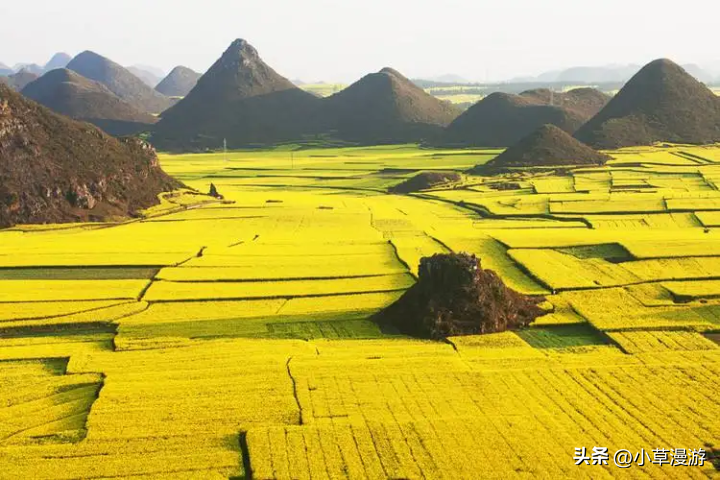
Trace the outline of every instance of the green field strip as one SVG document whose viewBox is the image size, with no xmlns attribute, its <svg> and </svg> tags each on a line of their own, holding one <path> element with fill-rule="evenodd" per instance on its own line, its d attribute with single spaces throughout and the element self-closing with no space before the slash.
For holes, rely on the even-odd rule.
<svg viewBox="0 0 720 480">
<path fill-rule="evenodd" d="M 0 280 L 120 280 L 143 279 L 150 279 L 159 271 L 159 267 L 47 267 L 48 268 L 24 267 L 0 268 Z"/>
<path fill-rule="evenodd" d="M 383 330 L 369 318 L 377 311 L 355 311 L 357 312 L 330 313 L 311 315 L 280 315 L 273 317 L 241 318 L 236 319 L 206 320 L 195 322 L 144 324 L 121 326 L 114 340 L 118 351 L 135 349 L 162 348 L 168 340 L 171 345 L 181 346 L 185 342 L 201 340 L 206 341 L 237 338 L 256 339 L 298 339 L 302 340 L 323 339 L 366 339 L 396 337 L 396 333 L 389 333 Z"/>
<path fill-rule="evenodd" d="M 294 338 L 306 340 L 319 339 L 363 339 L 382 338 L 387 336 L 380 328 L 378 324 L 369 320 L 357 319 L 359 320 L 340 320 L 318 321 L 294 322 L 273 322 L 267 324 L 268 334 L 263 338 Z"/>
<path fill-rule="evenodd" d="M 0 339 L 9 338 L 40 337 L 65 336 L 84 336 L 98 334 L 113 334 L 117 333 L 117 325 L 113 323 L 103 322 L 88 323 L 64 324 L 60 326 L 56 325 L 42 325 L 7 327 L 3 327 L 0 323 Z"/>
<path fill-rule="evenodd" d="M 558 349 L 608 345 L 611 343 L 607 337 L 588 324 L 574 324 L 572 325 L 566 325 L 547 327 L 532 327 L 516 332 L 517 335 L 534 348 L 543 349 Z"/>
<path fill-rule="evenodd" d="M 554 250 L 574 256 L 580 259 L 590 259 L 594 258 L 603 259 L 612 263 L 620 263 L 630 261 L 634 259 L 630 253 L 619 243 L 604 243 L 593 245 L 585 245 L 573 247 L 561 248 L 555 248 Z"/>
</svg>

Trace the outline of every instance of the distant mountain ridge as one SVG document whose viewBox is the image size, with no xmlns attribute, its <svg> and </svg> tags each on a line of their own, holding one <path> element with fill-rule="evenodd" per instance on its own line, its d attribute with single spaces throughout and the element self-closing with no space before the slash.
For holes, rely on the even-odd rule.
<svg viewBox="0 0 720 480">
<path fill-rule="evenodd" d="M 177 66 L 158 84 L 155 86 L 155 90 L 166 96 L 173 97 L 184 97 L 193 89 L 202 75 L 184 66 Z"/>
<path fill-rule="evenodd" d="M 0 62 L 0 76 L 6 76 L 11 74 L 14 73 L 14 70 L 5 64 Z"/>
<path fill-rule="evenodd" d="M 18 63 L 11 68 L 3 63 L 0 63 L 0 76 L 8 76 L 23 71 L 35 74 L 38 77 L 51 70 L 58 68 L 64 68 L 71 59 L 69 55 L 65 53 L 57 53 L 43 66 L 33 63 Z"/>
<path fill-rule="evenodd" d="M 34 63 L 22 63 L 16 64 L 13 68 L 14 72 L 18 73 L 21 71 L 23 71 L 35 74 L 39 76 L 45 72 L 44 67 Z"/>
<path fill-rule="evenodd" d="M 64 68 L 69 64 L 72 59 L 70 55 L 66 53 L 61 52 L 56 54 L 44 65 L 44 71 L 47 72 L 53 70 L 53 69 Z"/>
<path fill-rule="evenodd" d="M 161 74 L 155 73 L 159 70 L 153 69 L 152 70 L 138 66 L 130 66 L 126 69 L 140 79 L 147 85 L 152 88 L 155 88 L 160 81 L 164 78 L 164 74 L 160 73 Z"/>
<path fill-rule="evenodd" d="M 18 72 L 4 77 L 0 77 L 0 81 L 16 91 L 20 91 L 28 84 L 36 80 L 39 76 L 32 72 L 23 69 Z"/>
<path fill-rule="evenodd" d="M 625 83 L 643 68 L 643 65 L 632 64 L 628 65 L 588 66 L 578 66 L 565 69 L 546 72 L 534 77 L 530 76 L 511 79 L 507 82 L 521 81 L 526 82 L 537 82 L 565 83 L 570 84 L 575 83 L 584 84 L 607 83 Z M 686 64 L 682 67 L 702 83 L 710 83 L 716 80 L 714 75 L 699 66 L 695 64 Z"/>
<path fill-rule="evenodd" d="M 57 113 L 76 119 L 93 123 L 112 135 L 126 135 L 149 129 L 150 125 L 158 121 L 155 117 L 145 112 L 140 111 L 124 101 L 108 90 L 104 85 L 84 77 L 71 70 L 65 69 L 54 69 L 28 85 L 21 91 L 23 95 L 51 109 Z"/>
<path fill-rule="evenodd" d="M 172 105 L 173 101 L 151 88 L 125 68 L 118 64 L 96 53 L 89 51 L 85 51 L 76 56 L 66 67 L 87 78 L 103 84 L 116 95 L 139 110 L 155 114 L 162 112 Z"/>
</svg>

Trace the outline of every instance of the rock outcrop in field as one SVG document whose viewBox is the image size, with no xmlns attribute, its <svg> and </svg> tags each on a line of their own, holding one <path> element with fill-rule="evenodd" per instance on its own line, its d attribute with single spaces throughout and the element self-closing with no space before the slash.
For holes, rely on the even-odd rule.
<svg viewBox="0 0 720 480">
<path fill-rule="evenodd" d="M 611 157 L 593 149 L 577 140 L 561 129 L 553 125 L 544 125 L 534 132 L 507 150 L 485 165 L 489 167 L 518 167 L 551 166 L 593 165 L 602 165 Z"/>
<path fill-rule="evenodd" d="M 457 183 L 462 180 L 462 176 L 456 172 L 448 172 L 431 171 L 427 172 L 422 172 L 408 179 L 397 185 L 393 186 L 390 190 L 393 193 L 398 193 L 402 194 L 416 192 L 443 185 Z"/>
<path fill-rule="evenodd" d="M 176 150 L 186 150 L 210 148 L 222 148 L 224 138 L 230 147 L 252 144 L 268 144 L 296 140 L 309 128 L 308 121 L 320 101 L 317 97 L 300 89 L 269 67 L 260 57 L 256 49 L 244 40 L 238 39 L 232 43 L 219 60 L 200 78 L 195 87 L 187 96 L 163 114 L 153 136 L 153 143 L 161 148 Z"/>
<path fill-rule="evenodd" d="M 111 217 L 132 215 L 135 211 L 158 203 L 157 195 L 182 185 L 161 171 L 154 149 L 138 139 L 115 139 L 90 124 L 78 122 L 56 114 L 0 84 L 0 226 L 5 227 L 19 223 L 47 223 L 98 220 Z"/>
<path fill-rule="evenodd" d="M 93 123 L 113 135 L 128 135 L 148 128 L 157 121 L 156 117 L 137 109 L 121 99 L 107 89 L 104 85 L 86 78 L 68 69 L 54 69 L 25 87 L 22 91 L 23 95 L 59 113 L 75 119 Z"/>
<path fill-rule="evenodd" d="M 177 66 L 157 85 L 155 86 L 155 90 L 164 95 L 170 97 L 186 97 L 195 86 L 202 75 L 184 66 Z"/>
<path fill-rule="evenodd" d="M 585 114 L 561 107 L 537 103 L 537 99 L 503 93 L 493 93 L 474 105 L 455 120 L 447 129 L 443 143 L 467 146 L 490 147 L 505 147 L 513 145 L 543 125 L 551 124 L 571 134 L 577 130 L 588 118 Z"/>
<path fill-rule="evenodd" d="M 67 65 L 67 69 L 72 70 L 82 76 L 102 84 L 117 96 L 137 109 L 153 114 L 157 114 L 162 112 L 172 105 L 173 101 L 150 87 L 124 67 L 96 53 L 86 50 L 78 55 Z"/>
<path fill-rule="evenodd" d="M 669 60 L 661 59 L 650 63 L 633 77 L 608 104 L 605 108 L 576 132 L 576 138 L 594 147 L 608 149 L 652 144 L 656 142 L 707 144 L 720 141 L 720 100 L 713 92 L 678 65 Z"/>
<path fill-rule="evenodd" d="M 386 68 L 379 72 L 368 75 L 341 91 L 323 100 L 322 118 L 324 123 L 330 130 L 336 130 L 339 137 L 346 140 L 367 144 L 414 142 L 439 138 L 444 128 L 460 115 L 460 110 L 451 104 L 440 100 L 426 92 L 394 69 Z"/>
<path fill-rule="evenodd" d="M 547 313 L 538 306 L 539 299 L 523 295 L 506 287 L 500 277 L 492 271 L 482 269 L 479 259 L 473 255 L 461 254 L 440 254 L 424 258 L 420 262 L 418 282 L 405 293 L 400 299 L 377 316 L 378 322 L 392 325 L 404 333 L 422 338 L 441 339 L 451 336 L 494 333 L 526 327 L 536 319 Z"/>
</svg>

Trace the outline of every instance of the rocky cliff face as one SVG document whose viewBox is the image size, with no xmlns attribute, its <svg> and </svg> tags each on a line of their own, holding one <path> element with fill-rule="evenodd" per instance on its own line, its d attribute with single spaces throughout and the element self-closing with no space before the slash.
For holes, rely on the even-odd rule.
<svg viewBox="0 0 720 480">
<path fill-rule="evenodd" d="M 90 124 L 77 122 L 53 113 L 45 108 L 0 85 L 0 228 L 19 223 L 48 223 L 106 219 L 110 217 L 131 215 L 138 210 L 155 204 L 159 193 L 179 187 L 179 183 L 161 171 L 155 151 L 147 144 L 137 139 L 115 139 Z"/>
</svg>

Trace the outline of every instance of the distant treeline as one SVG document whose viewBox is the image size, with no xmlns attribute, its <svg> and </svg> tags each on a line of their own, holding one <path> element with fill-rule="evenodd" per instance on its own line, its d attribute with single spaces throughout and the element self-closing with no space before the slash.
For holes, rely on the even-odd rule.
<svg viewBox="0 0 720 480">
<path fill-rule="evenodd" d="M 457 85 L 459 86 L 447 87 L 434 87 L 426 88 L 426 90 L 436 96 L 465 95 L 485 95 L 489 93 L 487 87 L 477 87 L 467 86 Z"/>
<path fill-rule="evenodd" d="M 461 93 L 466 94 L 488 94 L 494 92 L 514 93 L 515 94 L 528 90 L 543 88 L 547 88 L 557 91 L 562 91 L 570 88 L 589 87 L 595 88 L 604 91 L 615 91 L 620 89 L 625 84 L 621 82 L 589 83 L 545 82 L 501 83 L 484 84 L 482 83 L 454 84 L 417 79 L 412 81 L 420 87 L 426 89 L 432 89 L 434 95 L 452 95 Z"/>
<path fill-rule="evenodd" d="M 470 83 L 460 84 L 441 82 L 419 79 L 412 79 L 415 84 L 424 89 L 432 89 L 433 95 L 447 95 L 470 94 L 484 95 L 496 92 L 501 92 L 513 94 L 523 93 L 523 91 L 541 88 L 546 88 L 558 91 L 563 91 L 572 88 L 590 87 L 595 88 L 604 92 L 613 92 L 619 90 L 624 86 L 625 82 L 600 82 L 596 83 L 578 82 L 533 82 L 511 83 Z M 707 84 L 710 88 L 720 89 L 720 81 Z"/>
</svg>

